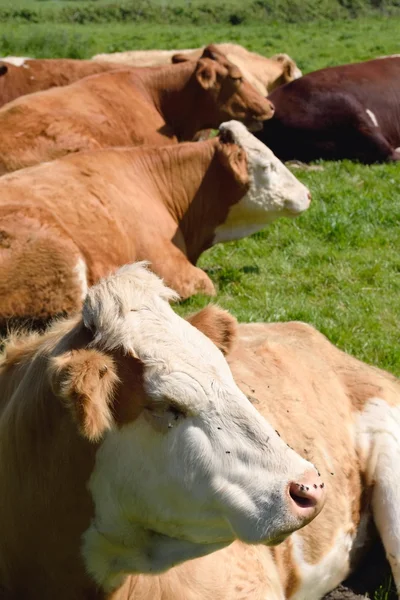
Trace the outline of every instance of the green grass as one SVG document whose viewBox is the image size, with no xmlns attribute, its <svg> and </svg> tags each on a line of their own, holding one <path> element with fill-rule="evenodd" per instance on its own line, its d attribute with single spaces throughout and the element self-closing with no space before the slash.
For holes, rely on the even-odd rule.
<svg viewBox="0 0 400 600">
<path fill-rule="evenodd" d="M 296 175 L 312 190 L 313 202 L 309 211 L 295 220 L 282 220 L 248 239 L 215 247 L 201 257 L 200 266 L 206 270 L 219 289 L 216 302 L 232 311 L 242 321 L 300 319 L 313 324 L 341 348 L 362 359 L 400 375 L 399 314 L 400 274 L 400 164 L 365 166 L 344 161 L 335 163 L 321 162 L 324 171 L 293 170 Z M 41 57 L 69 56 L 79 58 L 89 57 L 96 53 L 129 49 L 192 47 L 215 41 L 235 41 L 265 55 L 283 51 L 292 55 L 305 72 L 326 66 L 399 52 L 400 18 L 369 16 L 357 19 L 328 20 L 322 13 L 319 21 L 297 24 L 271 20 L 256 24 L 231 25 L 222 23 L 172 24 L 117 22 L 83 24 L 60 20 L 61 11 L 70 7 L 107 6 L 106 0 L 15 0 L 11 2 L 2 0 L 0 6 L 42 11 L 38 24 L 18 16 L 0 31 L 0 53 Z M 196 297 L 178 306 L 178 312 L 185 314 L 208 304 L 209 298 Z M 376 593 L 375 600 L 387 600 L 390 583 L 386 582 Z M 226 0 L 231 8 L 245 4 L 236 0 Z M 172 6 L 184 5 L 186 0 L 171 0 Z M 162 7 L 168 4 L 165 0 L 154 0 Z M 355 6 L 354 2 L 342 1 L 341 5 Z M 384 3 L 376 0 L 375 4 L 386 10 Z"/>
</svg>

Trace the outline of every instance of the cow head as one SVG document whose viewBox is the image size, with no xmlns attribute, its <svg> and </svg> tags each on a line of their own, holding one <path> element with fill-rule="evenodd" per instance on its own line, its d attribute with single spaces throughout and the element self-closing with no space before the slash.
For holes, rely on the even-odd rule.
<svg viewBox="0 0 400 600">
<path fill-rule="evenodd" d="M 308 208 L 311 200 L 310 192 L 283 164 L 273 153 L 270 149 L 252 135 L 241 123 L 234 121 L 221 124 L 219 138 L 221 159 L 232 172 L 237 179 L 247 184 L 245 193 L 237 203 L 232 205 L 224 222 L 217 228 L 213 243 L 228 241 L 241 238 L 261 229 L 281 216 L 295 217 Z"/>
<path fill-rule="evenodd" d="M 83 308 L 83 324 L 92 341 L 84 346 L 54 355 L 50 367 L 53 389 L 71 415 L 82 436 L 97 445 L 95 465 L 88 483 L 94 506 L 94 516 L 90 527 L 83 535 L 83 554 L 87 570 L 102 587 L 113 590 L 127 573 L 157 573 L 185 560 L 210 553 L 229 544 L 237 538 L 249 543 L 275 544 L 316 516 L 323 504 L 323 487 L 314 466 L 291 450 L 256 410 L 236 385 L 224 356 L 212 340 L 225 352 L 229 351 L 235 334 L 235 320 L 222 310 L 211 308 L 186 321 L 173 312 L 168 301 L 177 296 L 140 263 L 122 269 L 90 289 Z"/>
<path fill-rule="evenodd" d="M 302 73 L 301 71 L 291 57 L 283 53 L 272 56 L 270 60 L 275 62 L 277 69 L 276 78 L 268 87 L 268 91 L 270 92 L 280 86 L 290 82 L 301 77 Z"/>
<path fill-rule="evenodd" d="M 227 59 L 225 55 L 220 52 L 216 46 L 210 45 L 205 48 L 201 57 L 197 62 L 195 73 L 195 78 L 202 91 L 199 96 L 199 105 L 198 109 L 202 114 L 201 120 L 202 128 L 209 127 L 218 127 L 221 122 L 230 119 L 236 119 L 244 123 L 252 130 L 261 130 L 262 122 L 272 117 L 274 112 L 274 108 L 271 102 L 260 94 L 243 76 L 239 68 Z M 190 61 L 192 57 L 182 54 L 177 54 L 172 59 L 173 63 Z"/>
</svg>

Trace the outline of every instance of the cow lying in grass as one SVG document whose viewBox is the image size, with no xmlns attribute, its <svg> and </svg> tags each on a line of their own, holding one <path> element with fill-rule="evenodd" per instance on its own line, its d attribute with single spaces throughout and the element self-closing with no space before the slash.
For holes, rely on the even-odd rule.
<svg viewBox="0 0 400 600">
<path fill-rule="evenodd" d="M 64 86 L 90 75 L 121 68 L 121 64 L 95 62 L 90 60 L 64 59 L 33 59 L 18 57 L 7 57 L 0 60 L 0 107 L 20 96 L 48 89 L 53 87 Z"/>
<path fill-rule="evenodd" d="M 301 161 L 308 161 L 321 158 L 331 160 L 352 159 L 367 163 L 400 160 L 400 56 L 390 56 L 363 62 L 326 68 L 310 73 L 276 90 L 269 96 L 275 107 L 275 114 L 270 124 L 266 123 L 258 136 L 266 144 L 283 160 L 297 159 Z"/>
<path fill-rule="evenodd" d="M 131 599 L 192 598 L 190 587 L 180 596 L 181 585 L 165 576 L 165 594 L 155 575 L 179 563 L 224 548 L 237 539 L 257 547 L 238 546 L 244 553 L 260 555 L 314 518 L 324 505 L 325 486 L 314 465 L 291 450 L 236 386 L 224 357 L 212 341 L 227 351 L 231 341 L 232 317 L 215 308 L 193 318 L 194 327 L 174 313 L 167 302 L 176 295 L 140 264 L 126 267 L 88 291 L 81 316 L 59 323 L 42 337 L 34 335 L 10 341 L 0 364 L 0 478 L 2 494 L 0 517 L 0 579 L 6 598 L 30 600 Z M 151 574 L 147 580 L 137 576 L 143 573 Z M 189 580 L 194 563 L 188 565 Z"/>
<path fill-rule="evenodd" d="M 0 472 L 2 496 L 0 551 L 0 579 L 10 598 L 32 600 L 87 598 L 132 600 L 319 600 L 345 578 L 368 548 L 370 527 L 374 519 L 392 566 L 394 579 L 400 590 L 398 496 L 400 422 L 399 413 L 400 384 L 397 379 L 338 350 L 322 335 L 304 323 L 250 324 L 236 325 L 234 319 L 222 310 L 210 306 L 188 319 L 193 328 L 176 316 L 167 305 L 168 292 L 138 266 L 101 283 L 90 291 L 83 310 L 83 321 L 78 317 L 55 326 L 46 335 L 17 339 L 9 344 L 0 371 Z M 248 406 L 234 384 L 220 354 L 195 328 L 203 332 L 226 354 L 234 379 L 247 398 Z M 321 507 L 326 492 L 326 504 L 318 518 L 286 539 L 288 533 L 311 518 Z M 173 564 L 216 550 L 212 555 L 200 557 L 158 575 Z M 290 446 L 319 469 L 320 476 L 291 450 Z M 262 423 L 254 408 L 268 421 Z"/>
<path fill-rule="evenodd" d="M 244 77 L 265 96 L 277 87 L 300 77 L 302 73 L 293 60 L 286 54 L 277 54 L 268 58 L 248 50 L 239 44 L 227 43 L 220 43 L 212 45 L 221 52 L 234 64 L 240 68 Z M 107 54 L 99 54 L 93 57 L 94 61 L 109 62 L 140 67 L 167 64 L 173 61 L 177 62 L 183 59 L 190 60 L 197 60 L 205 49 L 201 48 L 177 50 L 138 50 L 119 52 Z"/>
<path fill-rule="evenodd" d="M 10 174 L 0 179 L 0 322 L 4 324 L 11 317 L 46 319 L 60 313 L 70 313 L 80 308 L 88 286 L 121 265 L 136 259 L 151 259 L 153 269 L 184 298 L 199 292 L 214 294 L 214 286 L 205 272 L 194 266 L 201 253 L 215 243 L 241 238 L 263 228 L 280 216 L 296 216 L 309 207 L 310 193 L 265 146 L 235 120 L 222 125 L 219 137 L 204 142 L 183 144 L 161 148 L 122 148 L 82 153 Z"/>
<path fill-rule="evenodd" d="M 0 173 L 11 171 L 79 151 L 114 146 L 175 143 L 179 140 L 191 140 L 198 130 L 209 127 L 217 127 L 226 119 L 236 119 L 243 122 L 251 128 L 262 128 L 262 121 L 272 116 L 273 108 L 270 102 L 259 94 L 248 82 L 244 81 L 241 72 L 220 53 L 210 47 L 205 49 L 203 56 L 199 61 L 155 68 L 142 68 L 113 71 L 85 78 L 66 87 L 53 89 L 19 98 L 0 109 Z"/>
</svg>

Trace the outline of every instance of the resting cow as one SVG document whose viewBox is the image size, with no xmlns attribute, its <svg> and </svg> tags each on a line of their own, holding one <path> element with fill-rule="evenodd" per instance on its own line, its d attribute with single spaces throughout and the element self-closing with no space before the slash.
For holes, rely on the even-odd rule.
<svg viewBox="0 0 400 600">
<path fill-rule="evenodd" d="M 89 285 L 118 267 L 133 260 L 148 259 L 157 273 L 184 298 L 199 292 L 214 294 L 214 286 L 204 271 L 194 266 L 201 253 L 215 243 L 239 239 L 263 228 L 280 216 L 296 216 L 309 207 L 310 193 L 265 146 L 236 121 L 222 124 L 220 136 L 204 142 L 195 142 L 164 147 L 111 149 L 77 154 L 8 175 L 0 179 L 0 322 L 4 324 L 9 318 L 31 317 L 45 319 L 61 312 L 70 313 L 78 309 Z"/>
<path fill-rule="evenodd" d="M 56 158 L 66 154 L 101 147 L 175 143 L 179 140 L 190 140 L 199 129 L 219 126 L 221 122 L 233 118 L 242 121 L 251 128 L 262 128 L 262 121 L 272 116 L 273 108 L 270 102 L 259 94 L 249 83 L 245 82 L 238 68 L 231 63 L 220 53 L 210 47 L 205 49 L 200 61 L 155 68 L 142 68 L 113 71 L 91 76 L 62 88 L 56 88 L 19 98 L 0 109 L 0 174 Z"/>
<path fill-rule="evenodd" d="M 168 292 L 161 287 L 156 294 L 137 266 L 91 289 L 84 306 L 83 322 L 78 318 L 57 325 L 44 336 L 18 339 L 8 344 L 0 371 L 0 475 L 2 487 L 0 578 L 11 599 L 37 600 L 83 598 L 132 600 L 319 600 L 345 578 L 369 546 L 373 519 L 392 565 L 394 580 L 400 589 L 398 495 L 400 422 L 399 413 L 400 382 L 388 373 L 367 365 L 337 349 L 322 335 L 304 323 L 248 324 L 236 326 L 232 317 L 212 306 L 189 318 L 189 323 L 211 338 L 226 355 L 234 378 L 248 400 L 247 410 L 216 348 L 172 312 L 167 304 Z M 281 491 L 286 489 L 290 509 L 307 520 L 324 503 L 320 493 L 326 491 L 326 504 L 318 518 L 287 538 L 287 509 Z M 319 469 L 320 478 L 306 465 L 300 468 L 298 456 L 279 444 L 274 432 Z M 157 570 L 213 550 L 214 554 L 194 559 L 159 576 Z M 250 404 L 258 409 L 267 422 L 261 423 Z M 236 537 L 241 540 L 217 551 Z M 128 475 L 136 474 L 136 486 Z"/>
<path fill-rule="evenodd" d="M 359 63 L 327 68 L 306 75 L 274 91 L 270 97 L 275 106 L 275 115 L 271 122 L 266 124 L 258 136 L 265 143 L 283 160 L 296 159 L 303 161 L 308 161 L 320 158 L 329 160 L 352 159 L 367 163 L 395 160 L 400 160 L 400 56 L 392 56 Z"/>
<path fill-rule="evenodd" d="M 315 466 L 289 448 L 237 387 L 223 355 L 201 330 L 227 351 L 233 319 L 219 309 L 194 317 L 195 328 L 173 312 L 168 302 L 174 295 L 156 276 L 139 265 L 127 266 L 89 291 L 81 316 L 59 323 L 44 335 L 17 339 L 8 344 L 0 364 L 0 475 L 2 501 L 0 515 L 0 579 L 6 598 L 32 600 L 112 599 L 126 600 L 178 598 L 179 591 L 141 593 L 139 573 L 150 573 L 149 582 L 157 586 L 156 574 L 182 562 L 224 548 L 237 539 L 260 546 L 264 551 L 313 519 L 324 505 L 325 488 Z M 181 598 L 190 599 L 190 591 Z"/>
<path fill-rule="evenodd" d="M 96 62 L 89 60 L 61 59 L 32 59 L 16 57 L 7 57 L 0 60 L 0 107 L 20 96 L 48 89 L 53 87 L 64 86 L 90 75 L 121 68 L 121 64 L 105 63 Z"/>
<path fill-rule="evenodd" d="M 220 43 L 213 46 L 222 52 L 234 64 L 238 66 L 245 78 L 257 88 L 261 94 L 265 96 L 271 91 L 277 87 L 300 77 L 302 73 L 295 63 L 287 54 L 281 53 L 268 58 L 256 53 L 249 51 L 241 45 L 230 43 Z M 122 65 L 130 65 L 139 67 L 167 64 L 174 60 L 174 55 L 192 60 L 198 60 L 205 47 L 192 49 L 178 50 L 148 50 L 119 52 L 108 54 L 99 54 L 93 57 L 95 61 L 120 63 Z"/>
</svg>

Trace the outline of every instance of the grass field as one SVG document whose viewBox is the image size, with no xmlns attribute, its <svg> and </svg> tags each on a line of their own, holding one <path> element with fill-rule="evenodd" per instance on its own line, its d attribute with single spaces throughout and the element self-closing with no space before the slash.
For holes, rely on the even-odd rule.
<svg viewBox="0 0 400 600">
<path fill-rule="evenodd" d="M 218 246 L 205 253 L 199 262 L 218 286 L 217 303 L 230 310 L 242 321 L 279 321 L 297 319 L 313 324 L 341 348 L 362 359 L 400 375 L 399 314 L 400 276 L 400 164 L 365 166 L 344 161 L 335 163 L 321 162 L 322 170 L 310 171 L 295 169 L 295 174 L 312 190 L 313 202 L 309 211 L 297 219 L 277 222 L 264 231 L 242 241 Z M 71 56 L 80 58 L 89 57 L 95 53 L 137 48 L 185 48 L 215 41 L 235 41 L 266 55 L 281 51 L 289 53 L 305 72 L 326 66 L 400 52 L 400 17 L 376 15 L 356 19 L 330 20 L 324 19 L 296 24 L 271 21 L 255 24 L 162 24 L 129 22 L 73 23 L 58 16 L 62 8 L 92 4 L 100 5 L 104 0 L 58 2 L 21 0 L 11 4 L 22 10 L 38 8 L 42 11 L 39 23 L 19 17 L 12 18 L 0 34 L 0 53 L 41 57 Z M 206 305 L 208 298 L 196 297 L 180 305 L 178 311 L 185 313 Z M 375 600 L 387 600 L 387 587 L 377 592 Z M 11 5 L 3 0 L 0 9 Z M 167 3 L 157 0 L 161 7 Z"/>
</svg>

